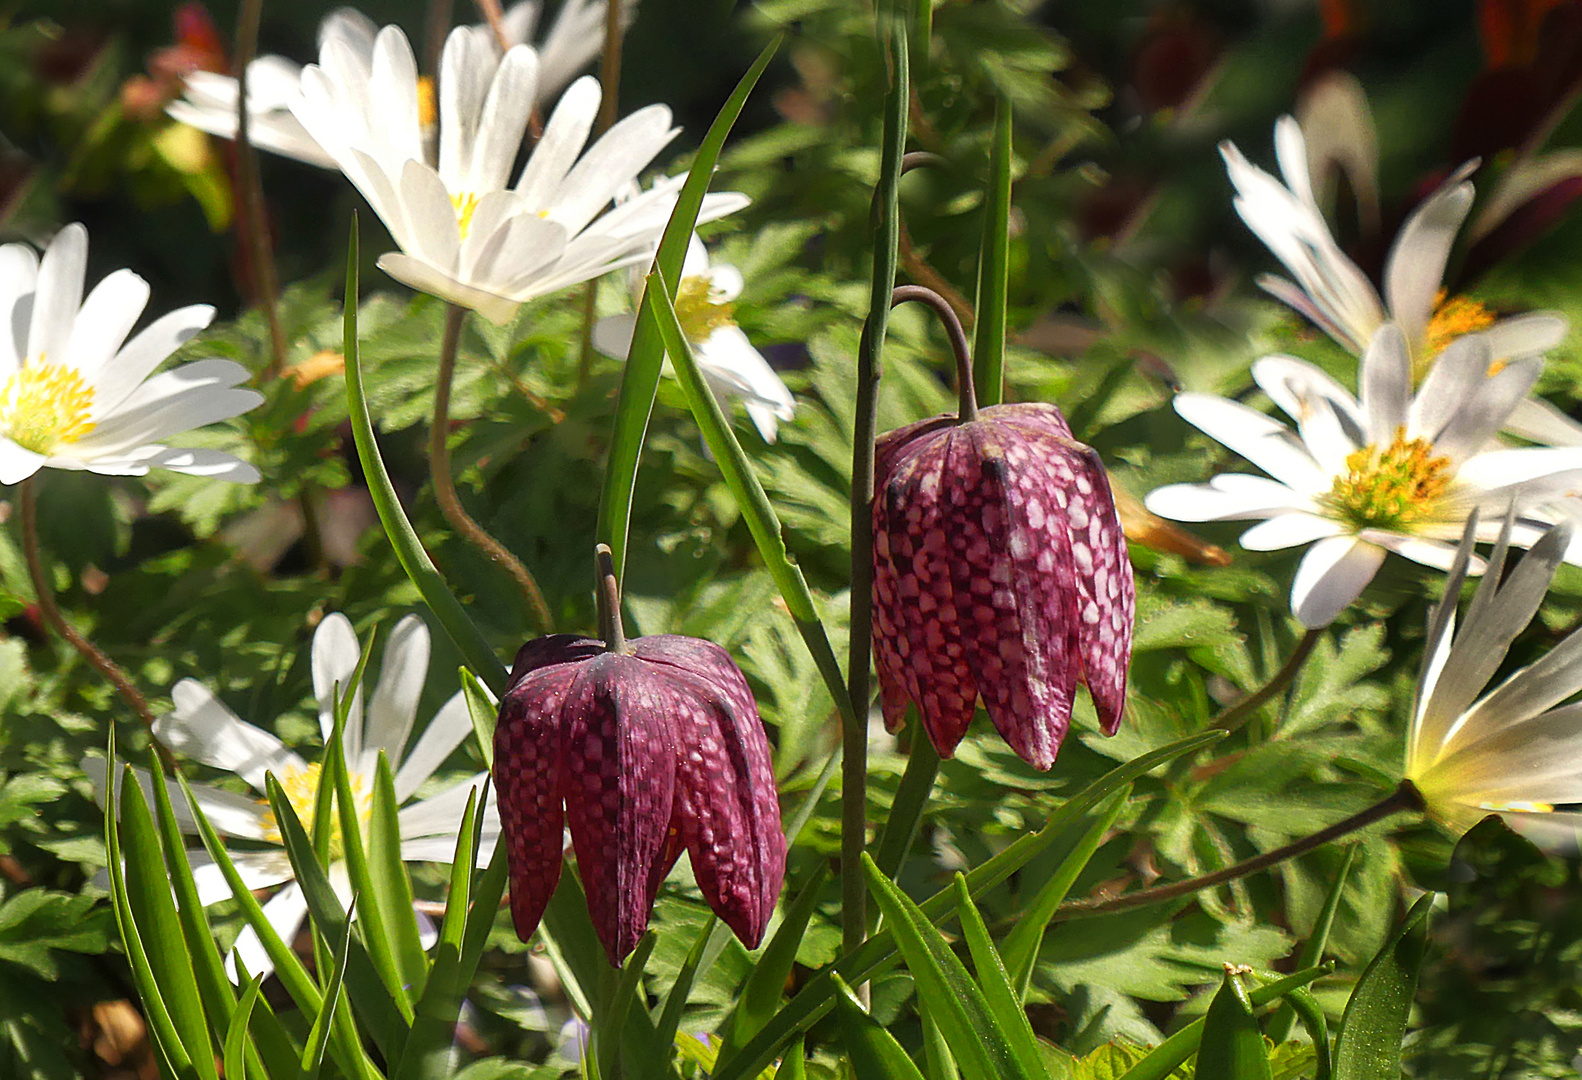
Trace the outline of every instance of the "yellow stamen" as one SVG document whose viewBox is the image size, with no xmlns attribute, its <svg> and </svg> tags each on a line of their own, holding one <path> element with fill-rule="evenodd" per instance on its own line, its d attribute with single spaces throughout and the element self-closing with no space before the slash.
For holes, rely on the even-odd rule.
<svg viewBox="0 0 1582 1080">
<path fill-rule="evenodd" d="M 74 369 L 46 363 L 42 354 L 36 362 L 27 364 L 11 375 L 0 389 L 0 430 L 22 447 L 39 454 L 47 455 L 88 435 L 97 426 L 90 418 L 95 392 Z"/>
<path fill-rule="evenodd" d="M 470 192 L 463 192 L 449 196 L 457 215 L 459 231 L 461 239 L 465 240 L 469 232 L 472 218 L 479 202 L 478 196 Z"/>
<path fill-rule="evenodd" d="M 314 763 L 301 768 L 288 767 L 276 777 L 293 811 L 310 837 L 313 833 L 317 798 L 322 765 Z M 366 790 L 362 778 L 353 772 L 349 778 L 360 827 L 364 832 L 371 817 L 371 793 Z M 344 857 L 344 847 L 339 812 L 332 814 L 329 824 L 329 853 L 332 860 Z M 264 838 L 276 843 L 283 842 L 278 823 L 266 800 L 259 800 L 264 809 L 261 825 Z"/>
<path fill-rule="evenodd" d="M 1435 309 L 1426 330 L 1421 354 L 1413 358 L 1413 370 L 1414 382 L 1420 382 L 1434 358 L 1456 339 L 1464 335 L 1486 329 L 1497 321 L 1493 312 L 1481 302 L 1462 295 L 1448 297 L 1442 288 L 1435 297 Z M 1505 362 L 1497 361 L 1488 373 L 1491 377 Z"/>
<path fill-rule="evenodd" d="M 710 279 L 699 274 L 682 278 L 675 299 L 676 314 L 687 339 L 693 345 L 704 343 L 718 328 L 734 325 L 731 303 L 714 299 Z"/>
<path fill-rule="evenodd" d="M 326 349 L 318 352 L 306 359 L 288 367 L 285 372 L 292 380 L 297 389 L 302 389 L 323 378 L 344 372 L 344 355 L 334 350 Z"/>
<path fill-rule="evenodd" d="M 425 132 L 431 131 L 437 123 L 437 101 L 434 80 L 428 76 L 420 76 L 417 81 L 417 98 L 420 127 Z"/>
<path fill-rule="evenodd" d="M 1407 439 L 1403 426 L 1387 446 L 1370 444 L 1346 456 L 1347 473 L 1335 479 L 1332 490 L 1319 499 L 1333 514 L 1357 528 L 1376 528 L 1399 531 L 1433 516 L 1451 481 L 1451 462 L 1446 456 L 1433 457 L 1431 444 L 1422 438 Z"/>
</svg>

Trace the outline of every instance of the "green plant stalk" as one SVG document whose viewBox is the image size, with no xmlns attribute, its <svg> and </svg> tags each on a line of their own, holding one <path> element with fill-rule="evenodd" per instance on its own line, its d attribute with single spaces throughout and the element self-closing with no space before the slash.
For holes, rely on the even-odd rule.
<svg viewBox="0 0 1582 1080">
<path fill-rule="evenodd" d="M 918 832 L 924 810 L 938 774 L 941 759 L 920 724 L 913 724 L 908 760 L 894 799 L 873 853 L 875 863 L 887 878 L 895 878 Z"/>
<path fill-rule="evenodd" d="M 1004 361 L 1006 340 L 1009 266 L 1009 217 L 1011 197 L 1012 113 L 1009 101 L 1002 92 L 996 96 L 990 163 L 990 185 L 985 197 L 985 217 L 977 284 L 975 333 L 973 350 L 978 404 L 984 407 L 1000 404 L 1004 395 Z"/>
<path fill-rule="evenodd" d="M 888 36 L 891 71 L 883 124 L 880 172 L 871 207 L 874 254 L 869 309 L 860 338 L 857 365 L 851 500 L 851 564 L 847 695 L 853 713 L 843 718 L 841 912 L 843 947 L 847 952 L 859 946 L 867 935 L 867 890 L 860 862 L 867 843 L 867 730 L 871 685 L 873 538 L 874 446 L 877 435 L 877 402 L 883 352 L 895 280 L 899 241 L 899 185 L 907 132 L 907 111 L 910 101 L 907 26 L 880 26 L 881 36 Z"/>
<path fill-rule="evenodd" d="M 257 301 L 265 319 L 271 346 L 271 359 L 264 372 L 268 376 L 277 376 L 286 366 L 287 345 L 278 312 L 278 278 L 269 237 L 256 151 L 249 138 L 248 95 L 248 68 L 255 54 L 263 0 L 242 0 L 239 14 L 234 55 L 238 84 L 236 148 L 237 187 L 242 211 L 239 224 L 253 270 Z"/>
<path fill-rule="evenodd" d="M 1423 799 L 1409 781 L 1403 781 L 1394 792 L 1378 803 L 1312 835 L 1213 873 L 1105 900 L 1081 900 L 1063 904 L 1055 913 L 1055 920 L 1090 917 L 1154 904 L 1189 895 L 1210 887 L 1232 881 L 1298 856 L 1400 812 L 1421 812 L 1424 807 Z"/>
<path fill-rule="evenodd" d="M 357 337 L 358 253 L 357 221 L 354 215 L 350 233 L 346 280 L 343 345 L 349 412 L 354 440 L 377 513 L 401 565 L 473 673 L 499 698 L 504 694 L 508 672 L 437 571 L 401 507 L 377 447 L 362 380 Z"/>
<path fill-rule="evenodd" d="M 1355 843 L 1347 848 L 1335 880 L 1312 930 L 1300 950 L 1295 966 L 1301 968 L 1315 965 L 1321 961 L 1349 876 L 1360 846 Z M 1287 1040 L 1298 1017 L 1294 1008 L 1288 1004 L 1277 1010 L 1267 1027 L 1266 1033 L 1277 1045 Z"/>
<path fill-rule="evenodd" d="M 1310 629 L 1303 635 L 1291 655 L 1277 672 L 1260 688 L 1229 707 L 1214 720 L 1211 726 L 1231 733 L 1246 724 L 1255 712 L 1293 682 L 1323 633 L 1322 629 Z"/>
<path fill-rule="evenodd" d="M 434 413 L 428 447 L 432 483 L 436 499 L 445 518 L 465 539 L 506 572 L 516 587 L 537 634 L 547 634 L 553 631 L 553 618 L 535 578 L 522 562 L 466 512 L 458 497 L 452 476 L 448 443 L 449 429 L 448 409 L 455 372 L 460 334 L 467 313 L 465 308 L 450 303 L 447 310 L 435 386 Z"/>
</svg>

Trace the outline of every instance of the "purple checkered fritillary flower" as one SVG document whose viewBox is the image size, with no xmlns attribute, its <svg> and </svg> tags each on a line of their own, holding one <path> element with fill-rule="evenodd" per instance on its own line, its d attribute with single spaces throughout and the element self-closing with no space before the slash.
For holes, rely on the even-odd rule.
<svg viewBox="0 0 1582 1080">
<path fill-rule="evenodd" d="M 678 634 L 623 640 L 619 630 L 618 601 L 601 599 L 605 641 L 560 634 L 529 641 L 518 653 L 496 727 L 494 775 L 509 858 L 513 923 L 524 941 L 534 932 L 560 876 L 563 828 L 569 829 L 595 929 L 615 966 L 631 952 L 644 932 L 660 883 L 685 849 L 700 889 L 715 913 L 751 948 L 759 944 L 782 885 L 786 853 L 767 739 L 746 679 L 722 647 Z"/>
</svg>

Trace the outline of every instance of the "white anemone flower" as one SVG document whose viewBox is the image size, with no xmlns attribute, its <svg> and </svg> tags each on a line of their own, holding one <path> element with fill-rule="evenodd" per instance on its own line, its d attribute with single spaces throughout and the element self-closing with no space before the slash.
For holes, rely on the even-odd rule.
<svg viewBox="0 0 1582 1080">
<path fill-rule="evenodd" d="M 84 297 L 88 237 L 82 224 L 70 224 L 57 233 L 40 259 L 25 243 L 0 246 L 0 382 L 0 484 L 17 484 L 45 467 L 118 475 L 144 475 L 153 467 L 247 483 L 260 478 L 255 468 L 230 454 L 210 449 L 184 449 L 163 444 L 171 436 L 244 413 L 264 400 L 255 390 L 236 388 L 251 376 L 239 363 L 209 358 L 149 377 L 155 368 L 214 317 L 208 305 L 187 306 L 166 314 L 127 340 L 151 296 L 147 282 L 131 270 L 118 270 L 105 277 Z"/>
<path fill-rule="evenodd" d="M 248 65 L 249 140 L 258 147 L 330 170 L 338 167 L 335 158 L 323 150 L 291 112 L 292 104 L 301 98 L 301 66 L 284 57 L 265 54 Z M 539 76 L 534 105 L 546 105 L 602 48 L 607 4 L 602 0 L 565 0 L 539 49 Z M 168 105 L 167 113 L 176 120 L 222 138 L 236 138 L 238 79 L 213 72 L 195 71 L 185 76 L 184 97 Z M 371 66 L 378 27 L 360 11 L 343 7 L 330 12 L 317 31 L 320 48 L 330 39 L 341 41 Z M 542 10 L 537 0 L 524 0 L 505 11 L 501 25 L 507 45 L 530 44 Z M 622 14 L 629 19 L 632 2 Z M 499 47 L 491 33 L 489 41 Z"/>
<path fill-rule="evenodd" d="M 1454 240 L 1473 202 L 1474 188 L 1467 179 L 1476 163 L 1464 164 L 1418 206 L 1395 237 L 1385 266 L 1383 298 L 1359 267 L 1342 252 L 1329 230 L 1315 196 L 1306 141 L 1298 122 L 1288 115 L 1276 122 L 1274 147 L 1284 182 L 1250 164 L 1234 145 L 1225 141 L 1220 149 L 1236 192 L 1236 211 L 1294 277 L 1295 281 L 1268 274 L 1257 279 L 1263 288 L 1310 319 L 1354 355 L 1360 355 L 1385 322 L 1396 323 L 1406 342 L 1416 381 L 1422 381 L 1428 362 L 1455 338 L 1469 332 L 1483 332 L 1495 357 L 1509 362 L 1535 356 L 1558 345 L 1567 332 L 1567 320 L 1557 312 L 1535 312 L 1498 321 L 1484 306 L 1466 297 L 1444 297 L 1441 282 Z"/>
<path fill-rule="evenodd" d="M 650 258 L 683 180 L 667 180 L 606 212 L 614 196 L 625 189 L 676 134 L 668 107 L 653 104 L 623 119 L 583 152 L 600 106 L 601 94 L 597 79 L 581 78 L 563 94 L 514 186 L 506 186 L 524 133 L 540 72 L 533 50 L 519 45 L 500 57 L 487 31 L 460 27 L 448 37 L 441 62 L 437 164 L 426 159 L 420 91 L 411 47 L 399 28 L 387 27 L 378 33 L 369 59 L 333 39 L 324 43 L 319 62 L 302 71 L 303 98 L 293 106 L 296 116 L 368 200 L 402 250 L 381 256 L 377 265 L 405 285 L 472 309 L 499 324 L 508 321 L 522 302 Z M 706 197 L 699 220 L 710 220 L 746 205 L 744 196 L 728 193 Z"/>
<path fill-rule="evenodd" d="M 744 282 L 739 269 L 726 264 L 712 263 L 703 242 L 694 234 L 690 240 L 675 298 L 676 313 L 702 373 L 717 396 L 740 399 L 766 443 L 776 441 L 779 421 L 788 421 L 794 417 L 795 401 L 784 383 L 734 320 L 731 303 L 741 294 Z M 636 316 L 622 313 L 600 319 L 593 328 L 594 346 L 608 356 L 624 360 L 630 352 Z M 641 278 L 634 278 L 634 296 L 641 296 Z"/>
<path fill-rule="evenodd" d="M 1414 397 L 1405 337 L 1392 323 L 1376 331 L 1360 363 L 1360 401 L 1317 367 L 1287 356 L 1267 356 L 1252 365 L 1253 380 L 1296 424 L 1296 432 L 1255 409 L 1211 394 L 1178 394 L 1174 406 L 1185 419 L 1269 474 L 1267 478 L 1239 473 L 1221 474 L 1206 484 L 1176 484 L 1156 490 L 1145 499 L 1150 512 L 1180 521 L 1258 520 L 1239 540 L 1250 550 L 1273 550 L 1311 544 L 1295 575 L 1290 603 L 1298 620 L 1310 628 L 1327 625 L 1362 592 L 1390 551 L 1441 570 L 1450 564 L 1455 542 L 1472 512 L 1499 515 L 1513 502 L 1517 518 L 1512 542 L 1525 547 L 1535 542 L 1547 525 L 1542 507 L 1582 489 L 1582 449 L 1545 447 L 1505 448 L 1494 438 L 1535 382 L 1544 362 L 1535 356 L 1509 363 L 1495 360 L 1487 334 L 1458 337 L 1437 359 Z M 1499 527 L 1488 525 L 1480 538 L 1493 541 Z"/>
<path fill-rule="evenodd" d="M 1508 575 L 1501 575 L 1506 547 L 1501 539 L 1458 632 L 1454 629 L 1455 611 L 1469 563 L 1470 534 L 1451 568 L 1443 597 L 1430 620 L 1424 666 L 1417 682 L 1404 774 L 1423 798 L 1429 815 L 1459 836 L 1491 812 L 1499 813 L 1511 827 L 1546 848 L 1577 850 L 1582 822 L 1582 702 L 1564 703 L 1582 689 L 1582 633 L 1574 632 L 1532 664 L 1512 674 L 1487 693 L 1483 693 L 1505 659 L 1510 645 L 1536 614 L 1570 540 L 1570 525 L 1559 526 L 1542 538 Z"/>
<path fill-rule="evenodd" d="M 481 793 L 489 774 L 480 772 L 427 797 L 411 801 L 418 791 L 473 730 L 464 697 L 459 691 L 442 706 L 413 745 L 408 746 L 429 661 L 430 634 L 420 618 L 407 615 L 395 625 L 384 648 L 380 677 L 365 710 L 362 687 L 357 688 L 343 732 L 351 785 L 357 797 L 366 843 L 378 758 L 383 752 L 393 769 L 402 860 L 450 862 L 469 796 Z M 157 720 L 153 733 L 174 753 L 237 775 L 257 792 L 251 797 L 203 784 L 192 784 L 197 802 L 219 835 L 251 844 L 228 852 L 250 889 L 280 888 L 262 907 L 272 927 L 288 945 L 295 937 L 309 909 L 284 850 L 277 824 L 265 797 L 265 775 L 273 773 L 305 827 L 311 829 L 322 764 L 310 763 L 269 732 L 240 720 L 209 688 L 187 678 L 172 688 L 173 710 Z M 360 646 L 349 619 L 336 612 L 322 620 L 312 641 L 312 673 L 321 729 L 326 740 L 332 733 L 337 686 L 342 699 L 360 660 Z M 223 874 L 201 847 L 187 852 L 204 905 L 232 898 Z M 252 975 L 274 969 L 255 931 L 247 926 L 237 938 L 233 949 Z M 330 880 L 343 904 L 350 903 L 351 891 L 337 821 L 332 824 Z M 485 803 L 478 865 L 488 863 L 501 831 L 493 800 Z M 100 790 L 104 790 L 103 759 L 89 759 L 83 766 Z M 187 814 L 179 786 L 170 781 L 173 804 L 181 817 Z M 145 789 L 151 784 L 148 773 L 138 770 Z"/>
</svg>

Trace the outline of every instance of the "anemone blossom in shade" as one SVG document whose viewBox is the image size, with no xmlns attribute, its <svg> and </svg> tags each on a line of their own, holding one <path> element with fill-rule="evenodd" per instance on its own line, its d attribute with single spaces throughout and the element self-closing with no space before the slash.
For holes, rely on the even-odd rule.
<svg viewBox="0 0 1582 1080">
<path fill-rule="evenodd" d="M 1504 363 L 1494 360 L 1487 334 L 1458 337 L 1436 360 L 1415 396 L 1405 338 L 1392 323 L 1377 330 L 1359 365 L 1360 401 L 1318 368 L 1287 356 L 1268 356 L 1253 364 L 1252 378 L 1297 425 L 1296 431 L 1247 406 L 1208 394 L 1180 393 L 1174 405 L 1182 417 L 1269 474 L 1269 478 L 1236 473 L 1218 475 L 1206 484 L 1177 484 L 1155 490 L 1144 501 L 1151 512 L 1180 521 L 1258 520 L 1240 539 L 1250 550 L 1273 550 L 1312 544 L 1296 571 L 1290 602 L 1295 616 L 1308 628 L 1326 626 L 1359 595 L 1390 551 L 1441 570 L 1450 564 L 1456 539 L 1475 510 L 1488 519 L 1514 504 L 1516 520 L 1511 542 L 1526 548 L 1538 539 L 1546 524 L 1546 505 L 1582 489 L 1582 449 L 1545 447 L 1506 448 L 1494 438 L 1531 389 L 1544 363 L 1536 357 Z M 1498 525 L 1484 525 L 1481 539 L 1494 540 Z"/>
<path fill-rule="evenodd" d="M 694 234 L 690 241 L 675 299 L 676 313 L 703 375 L 718 398 L 739 398 L 766 443 L 776 441 L 779 421 L 793 419 L 796 402 L 783 382 L 733 319 L 732 302 L 743 292 L 743 277 L 735 267 L 712 262 L 701 240 Z M 630 351 L 635 325 L 635 315 L 623 314 L 598 319 L 593 329 L 593 345 L 606 355 L 624 360 Z M 634 295 L 641 297 L 641 279 L 635 282 Z"/>
<path fill-rule="evenodd" d="M 467 801 L 476 791 L 481 797 L 488 774 L 480 772 L 427 797 L 411 802 L 415 793 L 473 731 L 465 700 L 459 691 L 439 709 L 415 743 L 408 746 L 429 661 L 430 634 L 420 618 L 408 615 L 394 626 L 384 647 L 379 681 L 365 705 L 362 687 L 357 689 L 344 729 L 347 762 L 366 841 L 379 754 L 385 754 L 393 771 L 403 860 L 447 862 L 452 858 Z M 229 852 L 245 881 L 254 889 L 281 887 L 263 906 L 271 925 L 286 943 L 293 940 L 307 912 L 306 899 L 295 878 L 265 796 L 265 774 L 275 775 L 305 827 L 310 829 L 322 766 L 305 760 L 269 732 L 240 720 L 211 690 L 189 678 L 172 688 L 174 709 L 156 722 L 154 734 L 176 754 L 237 775 L 258 793 L 250 797 L 202 784 L 192 785 L 199 806 L 220 835 L 250 842 L 250 848 Z M 312 642 L 312 673 L 321 729 L 327 739 L 332 733 L 336 688 L 348 686 L 362 654 L 350 621 L 336 612 L 321 621 Z M 215 903 L 232 897 L 224 876 L 201 848 L 189 852 L 202 903 Z M 273 969 L 256 933 L 249 926 L 238 937 L 233 947 L 250 974 Z M 330 880 L 344 904 L 352 898 L 337 819 L 332 825 Z M 479 865 L 488 863 L 500 832 L 499 819 L 491 801 L 484 803 Z M 104 790 L 104 762 L 99 758 L 84 763 L 99 790 Z M 170 780 L 173 805 L 182 816 L 186 805 L 178 785 Z M 140 770 L 139 778 L 148 788 L 150 775 Z"/>
<path fill-rule="evenodd" d="M 1545 534 L 1507 575 L 1502 575 L 1507 543 L 1502 535 L 1459 630 L 1454 629 L 1456 607 L 1469 564 L 1473 528 L 1469 528 L 1452 564 L 1443 597 L 1431 617 L 1423 667 L 1417 683 L 1404 774 L 1422 796 L 1430 815 L 1458 836 L 1493 811 L 1515 829 L 1546 847 L 1576 850 L 1582 831 L 1582 703 L 1561 704 L 1582 689 L 1582 632 L 1573 632 L 1532 664 L 1512 674 L 1486 694 L 1484 689 L 1500 668 L 1514 639 L 1525 629 L 1537 611 L 1571 539 L 1571 526 L 1562 525 Z"/>
<path fill-rule="evenodd" d="M 301 66 L 279 55 L 257 57 L 248 67 L 249 140 L 259 148 L 332 170 L 338 165 L 292 114 L 292 104 L 301 97 Z M 568 0 L 561 6 L 539 50 L 539 78 L 535 90 L 535 106 L 545 106 L 602 48 L 606 4 L 601 0 Z M 236 135 L 238 79 L 208 71 L 193 71 L 185 76 L 185 96 L 166 107 L 170 117 L 219 137 L 233 139 Z M 340 41 L 371 68 L 378 26 L 353 8 L 338 8 L 325 17 L 317 32 L 320 48 L 330 39 Z M 537 0 L 526 0 L 506 10 L 501 24 L 508 45 L 530 44 L 542 10 Z M 628 3 L 624 14 L 628 20 L 635 3 Z M 498 45 L 490 33 L 488 42 Z"/>
<path fill-rule="evenodd" d="M 153 467 L 251 484 L 260 477 L 252 465 L 219 450 L 169 447 L 163 441 L 180 433 L 241 414 L 264 400 L 255 390 L 236 388 L 250 377 L 248 370 L 228 360 L 206 359 L 149 377 L 157 366 L 212 319 L 213 309 L 205 305 L 185 306 L 158 319 L 127 341 L 151 294 L 147 283 L 131 270 L 116 270 L 83 296 L 87 257 L 87 232 L 79 223 L 61 228 L 40 259 L 26 244 L 0 246 L 0 363 L 0 484 L 19 484 L 44 466 L 112 475 L 144 475 Z"/>
<path fill-rule="evenodd" d="M 1341 251 L 1324 220 L 1315 197 L 1304 136 L 1297 122 L 1287 115 L 1275 125 L 1275 148 L 1284 183 L 1249 163 L 1233 143 L 1221 143 L 1221 152 L 1236 193 L 1235 208 L 1296 280 L 1267 275 L 1258 278 L 1263 288 L 1313 321 L 1350 352 L 1360 356 L 1384 322 L 1395 322 L 1406 343 L 1416 382 L 1421 380 L 1431 359 L 1460 334 L 1483 332 L 1496 359 L 1514 361 L 1536 356 L 1558 345 L 1567 332 L 1567 321 L 1559 312 L 1536 312 L 1498 321 L 1483 305 L 1464 297 L 1444 298 L 1441 282 L 1452 245 L 1475 197 L 1469 177 L 1475 162 L 1462 166 L 1416 208 L 1394 239 L 1385 267 L 1383 299 L 1361 269 Z"/>
<path fill-rule="evenodd" d="M 675 136 L 668 107 L 652 105 L 622 119 L 583 153 L 602 98 L 597 79 L 582 77 L 563 94 L 515 185 L 506 186 L 527 124 L 540 69 L 535 52 L 521 45 L 499 56 L 487 31 L 460 27 L 448 37 L 441 60 L 437 166 L 428 160 L 415 60 L 405 35 L 388 26 L 376 36 L 371 59 L 334 40 L 326 42 L 318 64 L 305 67 L 295 116 L 369 201 L 402 250 L 381 256 L 378 266 L 405 285 L 472 309 L 499 324 L 508 321 L 522 302 L 648 259 L 670 214 L 683 178 L 665 181 L 612 209 L 605 209 Z M 705 197 L 700 222 L 745 206 L 745 197 L 726 193 Z"/>
<path fill-rule="evenodd" d="M 1018 404 L 987 407 L 965 424 L 953 416 L 936 417 L 883 435 L 876 444 L 873 514 L 873 644 L 885 721 L 892 731 L 901 725 L 909 702 L 917 704 L 924 728 L 940 755 L 950 758 L 972 719 L 980 694 L 991 719 L 1008 744 L 1036 769 L 1049 769 L 1068 730 L 1077 683 L 1087 684 L 1105 733 L 1114 734 L 1123 714 L 1136 593 L 1129 558 L 1105 469 L 1094 450 L 1076 441 L 1062 413 L 1052 404 Z"/>
<path fill-rule="evenodd" d="M 746 679 L 724 650 L 708 641 L 669 634 L 637 638 L 613 652 L 601 641 L 556 634 L 530 641 L 518 653 L 496 727 L 494 774 L 510 869 L 510 898 L 515 928 L 523 941 L 531 937 L 558 882 L 563 852 L 563 824 L 569 831 L 595 929 L 612 965 L 619 965 L 641 939 L 661 882 L 685 848 L 703 898 L 750 949 L 760 943 L 783 882 L 786 851 L 767 739 Z"/>
</svg>

